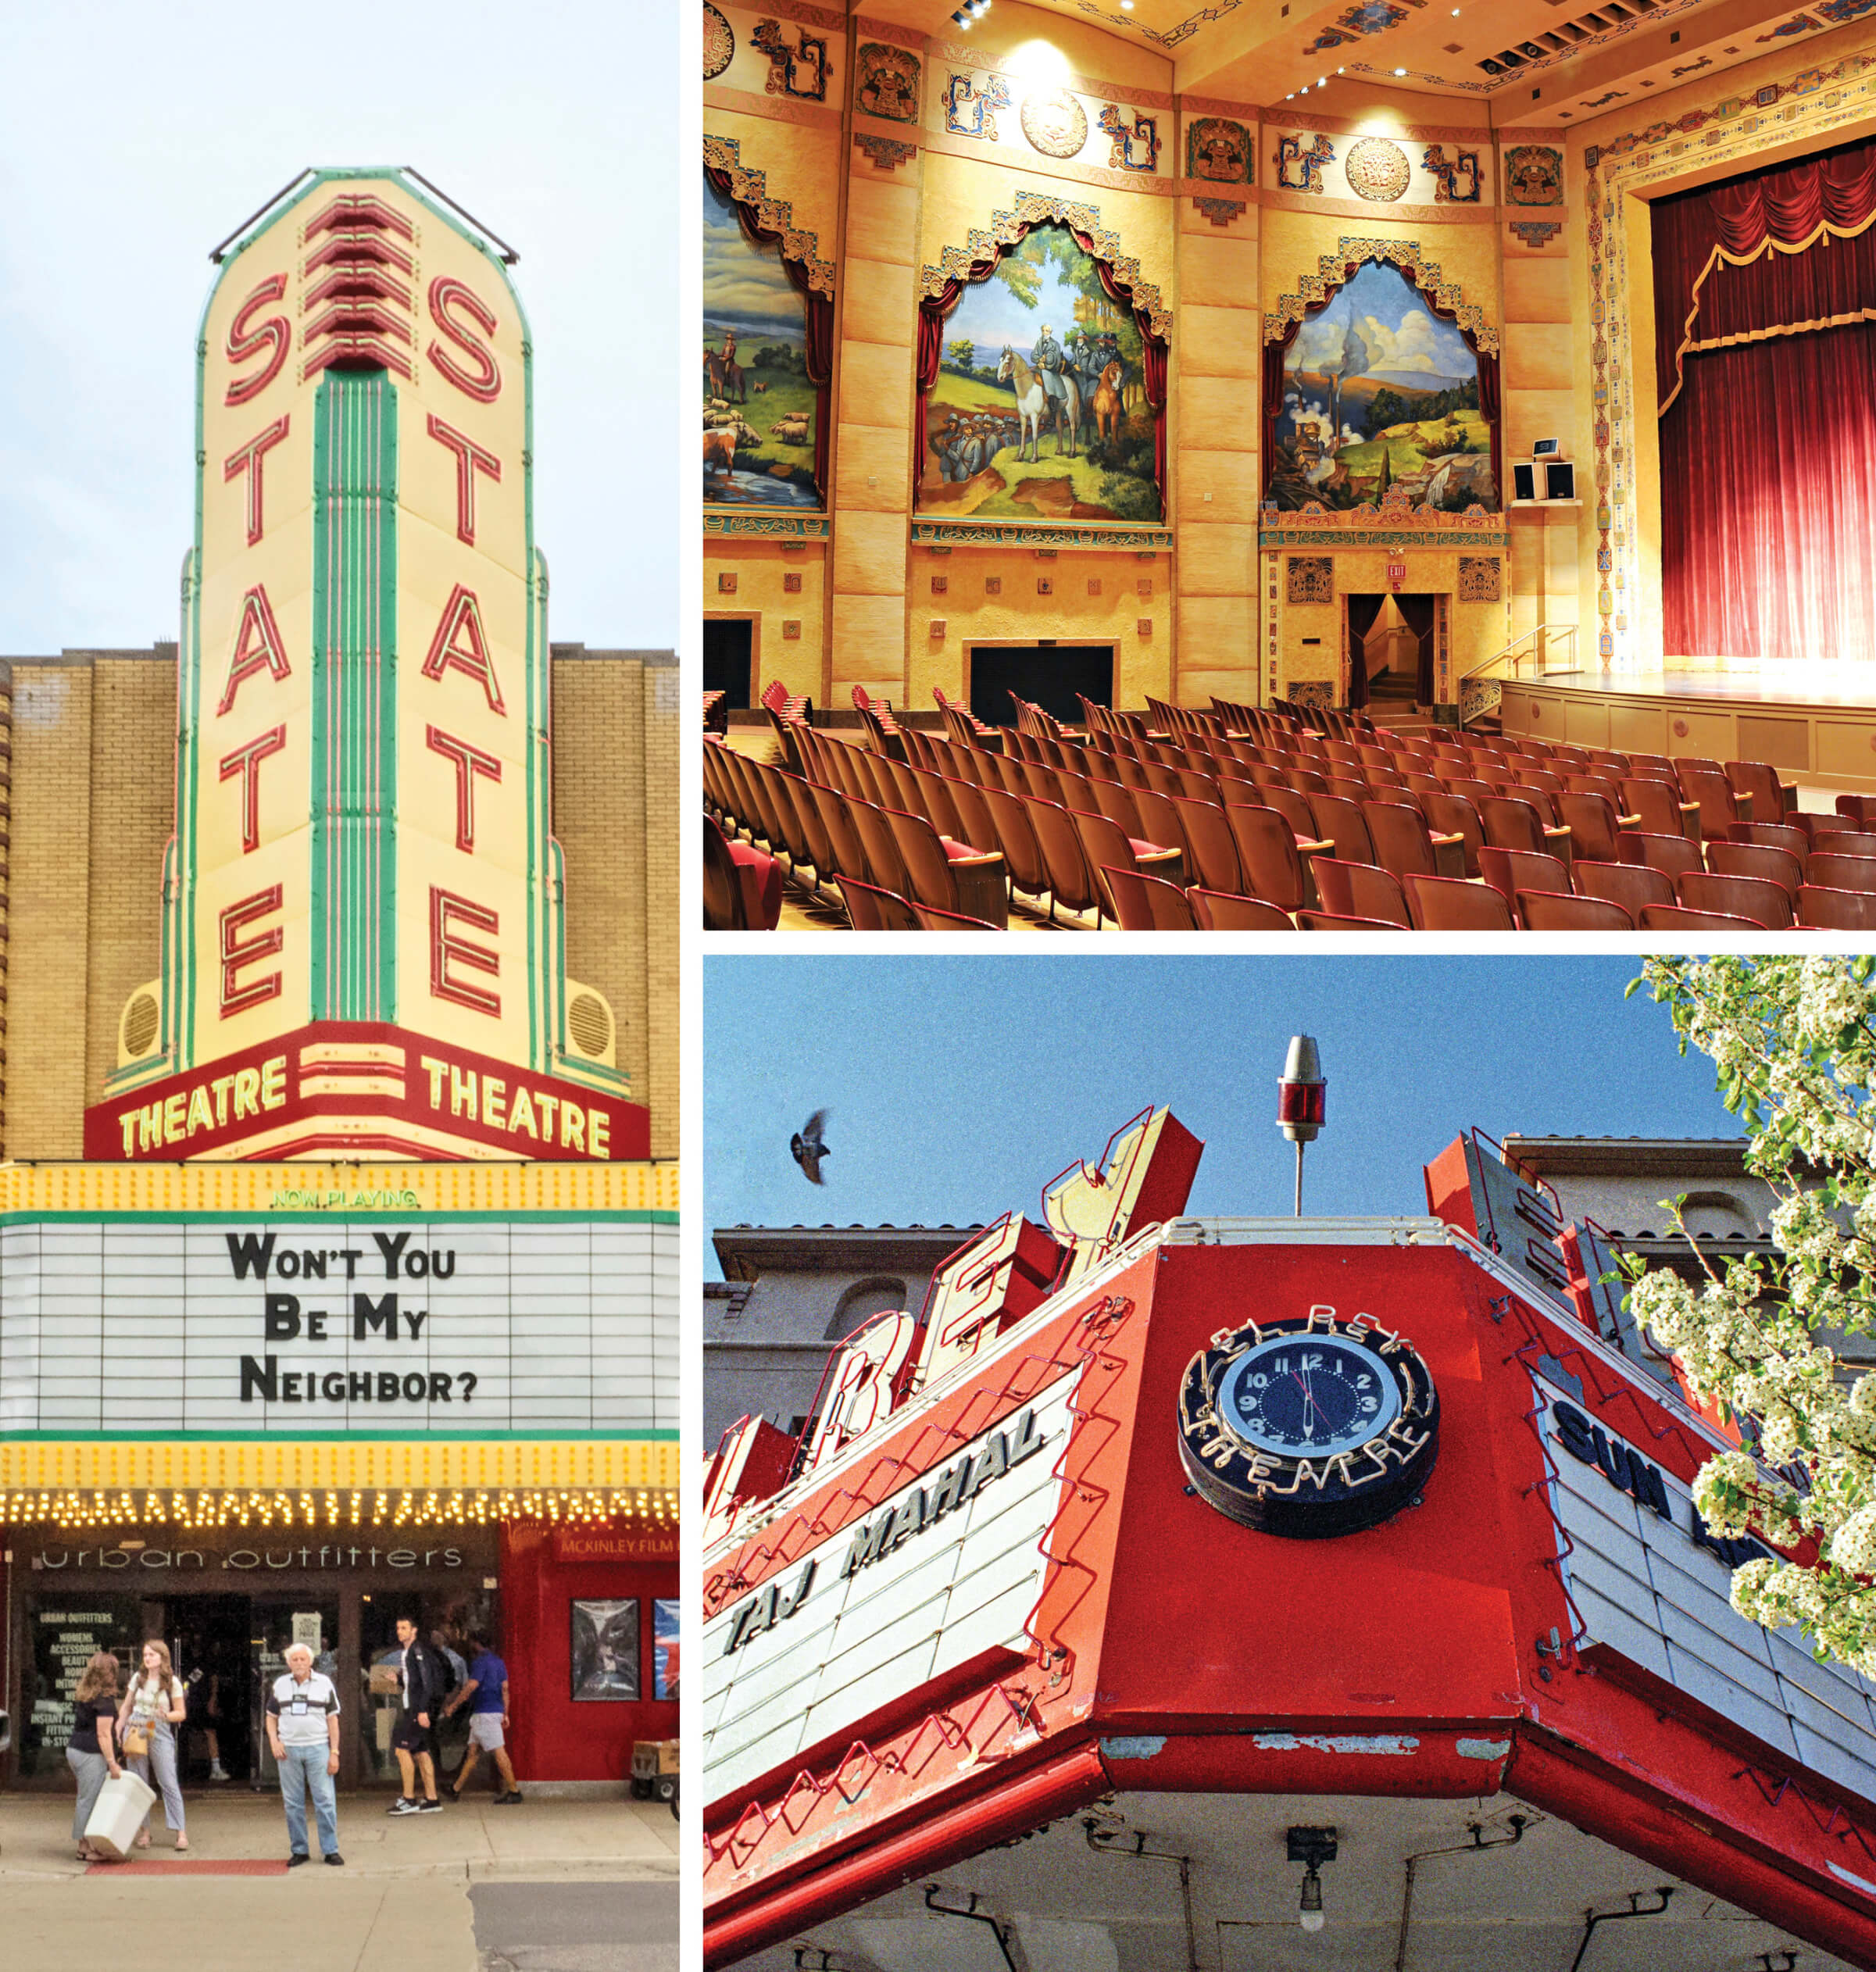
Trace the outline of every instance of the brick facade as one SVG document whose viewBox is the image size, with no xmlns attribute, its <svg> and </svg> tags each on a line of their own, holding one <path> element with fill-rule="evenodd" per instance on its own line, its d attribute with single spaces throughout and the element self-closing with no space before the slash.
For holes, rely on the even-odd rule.
<svg viewBox="0 0 1876 1972">
<path fill-rule="evenodd" d="M 82 1156 L 83 1113 L 116 1063 L 119 1021 L 130 991 L 159 972 L 162 861 L 174 823 L 175 645 L 159 643 L 149 652 L 73 651 L 0 665 L 0 714 L 11 716 L 10 843 L 0 855 L 0 962 L 4 962 L 5 1077 L 0 1086 L 0 1150 L 13 1159 L 76 1159 Z M 577 645 L 554 646 L 554 820 L 565 853 L 569 973 L 607 995 L 615 1012 L 618 1064 L 631 1076 L 634 1099 L 651 1106 L 652 1157 L 678 1153 L 677 665 L 670 653 L 588 650 Z"/>
</svg>

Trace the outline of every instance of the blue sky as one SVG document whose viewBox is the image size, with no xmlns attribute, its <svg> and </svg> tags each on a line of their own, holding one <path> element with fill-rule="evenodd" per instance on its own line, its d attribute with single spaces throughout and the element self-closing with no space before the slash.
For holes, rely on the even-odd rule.
<svg viewBox="0 0 1876 1972">
<path fill-rule="evenodd" d="M 1325 360 L 1339 363 L 1351 324 L 1359 331 L 1368 359 L 1351 372 L 1438 389 L 1447 380 L 1467 378 L 1476 373 L 1476 359 L 1456 327 L 1435 316 L 1411 284 L 1392 266 L 1374 261 L 1365 264 L 1321 311 L 1304 323 L 1285 364 L 1289 369 L 1317 370 Z"/>
<path fill-rule="evenodd" d="M 1635 958 L 870 957 L 705 956 L 703 1224 L 969 1224 L 1013 1207 L 1036 1214 L 1042 1186 L 1077 1156 L 1094 1159 L 1113 1130 L 1149 1104 L 1165 1102 L 1207 1145 L 1190 1207 L 1201 1214 L 1288 1212 L 1294 1156 L 1274 1125 L 1277 1081 L 1292 1033 L 1317 1036 L 1329 1082 L 1329 1128 L 1306 1154 L 1305 1210 L 1338 1214 L 1424 1211 L 1420 1166 L 1470 1125 L 1492 1134 L 1736 1136 L 1704 1056 L 1678 1057 L 1667 1014 L 1643 993 L 1624 1002 Z M 815 1191 L 790 1160 L 788 1141 L 812 1109 L 830 1106 L 826 1188 Z"/>
<path fill-rule="evenodd" d="M 946 343 L 962 337 L 977 345 L 977 363 L 993 362 L 1006 342 L 1027 359 L 1045 322 L 1051 327 L 1059 342 L 1075 324 L 1078 291 L 1064 283 L 1059 266 L 1046 261 L 1034 269 L 1041 276 L 1035 308 L 1024 307 L 1003 280 L 993 277 L 967 287 L 945 327 Z"/>
<path fill-rule="evenodd" d="M 520 252 L 514 273 L 534 338 L 536 533 L 552 570 L 552 635 L 599 647 L 670 647 L 677 637 L 677 527 L 694 523 L 695 491 L 677 498 L 678 436 L 695 427 L 694 394 L 674 392 L 680 308 L 677 297 L 679 9 L 549 2 L 527 10 L 466 0 L 444 9 L 382 0 L 358 20 L 179 0 L 158 8 L 120 0 L 9 10 L 6 114 L 0 120 L 0 655 L 48 654 L 64 647 L 141 647 L 177 634 L 177 572 L 192 535 L 194 346 L 211 273 L 208 250 L 305 166 L 411 164 Z M 695 348 L 695 320 L 684 323 L 683 348 Z"/>
</svg>

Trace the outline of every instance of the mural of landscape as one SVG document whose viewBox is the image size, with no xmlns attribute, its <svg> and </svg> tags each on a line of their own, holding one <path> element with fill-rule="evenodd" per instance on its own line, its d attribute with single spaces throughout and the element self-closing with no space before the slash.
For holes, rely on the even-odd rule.
<svg viewBox="0 0 1876 1972">
<path fill-rule="evenodd" d="M 818 509 L 820 504 L 813 475 L 817 389 L 806 378 L 805 305 L 784 272 L 777 250 L 759 248 L 744 236 L 730 198 L 716 190 L 706 176 L 703 205 L 702 302 L 703 492 L 706 504 Z"/>
<path fill-rule="evenodd" d="M 925 403 L 924 441 L 917 504 L 926 513 L 1031 520 L 1158 522 L 1163 509 L 1153 472 L 1155 416 L 1144 398 L 1142 341 L 1129 309 L 1111 301 L 1102 288 L 1095 263 L 1062 226 L 1034 227 L 984 281 L 967 287 L 946 325 L 940 372 Z"/>
<path fill-rule="evenodd" d="M 1437 509 L 1460 513 L 1475 504 L 1495 511 L 1499 499 L 1491 466 L 1491 428 L 1480 411 L 1476 356 L 1458 328 L 1434 315 L 1413 284 L 1392 264 L 1370 260 L 1302 326 L 1286 356 L 1283 409 L 1276 423 L 1268 497 L 1285 510 L 1298 510 L 1313 500 L 1332 510 L 1378 503 L 1391 488 Z"/>
</svg>

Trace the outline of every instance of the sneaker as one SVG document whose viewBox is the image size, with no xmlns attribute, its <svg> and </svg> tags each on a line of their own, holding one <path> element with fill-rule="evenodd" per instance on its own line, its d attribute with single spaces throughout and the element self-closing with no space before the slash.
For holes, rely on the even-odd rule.
<svg viewBox="0 0 1876 1972">
<path fill-rule="evenodd" d="M 416 1812 L 427 1813 L 442 1812 L 442 1804 L 441 1799 L 435 1798 L 427 1798 L 416 1803 Z"/>
<path fill-rule="evenodd" d="M 296 1867 L 306 1863 L 310 1860 L 309 1855 L 305 1852 L 294 1852 L 290 1854 L 288 1864 L 288 1868 Z"/>
<path fill-rule="evenodd" d="M 415 1813 L 420 1811 L 420 1804 L 416 1800 L 406 1797 L 399 1797 L 386 1812 L 388 1816 L 396 1817 Z"/>
<path fill-rule="evenodd" d="M 328 1866 L 341 1866 L 344 1862 L 343 1856 L 336 1851 L 323 1856 L 323 1861 Z"/>
<path fill-rule="evenodd" d="M 518 1804 L 523 1802 L 524 1797 L 519 1790 L 516 1789 L 503 1794 L 498 1794 L 495 1798 L 493 1805 L 505 1805 Z"/>
<path fill-rule="evenodd" d="M 208 1778 L 213 1782 L 227 1782 L 231 1777 L 220 1761 L 212 1763 Z"/>
</svg>

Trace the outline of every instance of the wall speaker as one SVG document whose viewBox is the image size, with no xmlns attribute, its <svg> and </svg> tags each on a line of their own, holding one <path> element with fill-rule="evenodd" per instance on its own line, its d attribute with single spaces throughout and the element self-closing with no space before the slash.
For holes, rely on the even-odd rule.
<svg viewBox="0 0 1876 1972">
<path fill-rule="evenodd" d="M 1518 501 L 1533 501 L 1538 497 L 1535 484 L 1535 466 L 1530 463 L 1514 463 L 1512 468 L 1513 477 L 1513 499 Z"/>
<path fill-rule="evenodd" d="M 1544 498 L 1553 501 L 1574 501 L 1576 497 L 1574 463 L 1554 460 L 1545 463 L 1544 470 L 1545 488 Z"/>
</svg>

